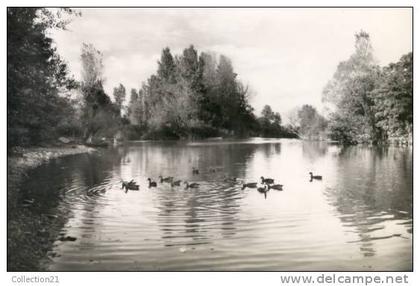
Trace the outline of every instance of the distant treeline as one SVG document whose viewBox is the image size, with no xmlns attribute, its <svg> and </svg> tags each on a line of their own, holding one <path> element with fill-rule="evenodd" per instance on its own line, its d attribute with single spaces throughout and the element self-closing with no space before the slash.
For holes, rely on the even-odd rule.
<svg viewBox="0 0 420 286">
<path fill-rule="evenodd" d="M 139 90 L 131 88 L 129 99 L 126 100 L 126 88 L 121 84 L 113 89 L 114 100 L 104 91 L 103 54 L 90 44 L 83 44 L 81 53 L 82 77 L 80 81 L 76 81 L 70 76 L 66 65 L 61 59 L 47 33 L 49 29 L 64 29 L 70 18 L 81 15 L 70 9 L 62 9 L 55 12 L 42 8 L 7 8 L 8 36 L 8 83 L 7 87 L 8 133 L 8 147 L 36 145 L 57 140 L 61 135 L 89 143 L 101 138 L 144 139 L 189 139 L 221 136 L 226 137 L 246 137 L 251 136 L 299 138 L 321 140 L 333 139 L 346 144 L 365 142 L 385 143 L 396 138 L 401 141 L 411 141 L 412 131 L 412 54 L 407 54 L 397 63 L 381 68 L 374 62 L 368 33 L 362 32 L 356 35 L 356 50 L 349 60 L 340 63 L 334 76 L 324 89 L 323 98 L 332 108 L 327 115 L 321 116 L 313 106 L 305 105 L 291 114 L 288 125 L 282 125 L 282 117 L 268 105 L 264 106 L 261 116 L 257 116 L 249 102 L 251 90 L 240 81 L 230 59 L 223 55 L 217 56 L 211 53 L 199 52 L 191 45 L 179 55 L 173 55 L 169 48 L 163 48 L 156 73 L 149 77 Z"/>
</svg>

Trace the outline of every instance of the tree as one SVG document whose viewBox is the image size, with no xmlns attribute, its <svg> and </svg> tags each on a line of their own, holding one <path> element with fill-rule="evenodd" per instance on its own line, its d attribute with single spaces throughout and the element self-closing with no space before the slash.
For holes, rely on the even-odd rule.
<svg viewBox="0 0 420 286">
<path fill-rule="evenodd" d="M 369 34 L 363 31 L 355 34 L 355 51 L 348 60 L 340 63 L 337 68 L 332 80 L 329 81 L 323 91 L 323 101 L 333 103 L 336 107 L 336 112 L 332 118 L 337 119 L 339 118 L 340 122 L 346 122 L 347 125 L 356 127 L 358 131 L 352 141 L 362 142 L 363 141 L 369 141 L 375 143 L 379 142 L 382 138 L 382 131 L 377 127 L 372 92 L 377 86 L 380 75 L 380 70 L 374 59 Z"/>
<path fill-rule="evenodd" d="M 139 99 L 139 95 L 136 89 L 132 88 L 130 91 L 130 104 L 131 102 L 135 102 Z"/>
<path fill-rule="evenodd" d="M 162 50 L 161 58 L 159 62 L 158 63 L 158 69 L 157 73 L 159 78 L 164 81 L 170 83 L 175 83 L 176 78 L 175 71 L 176 68 L 174 60 L 169 48 L 170 47 L 166 47 L 166 48 Z"/>
<path fill-rule="evenodd" d="M 113 89 L 113 94 L 115 102 L 117 106 L 121 113 L 123 103 L 125 100 L 126 94 L 126 90 L 124 86 L 120 83 L 119 86 Z"/>
<path fill-rule="evenodd" d="M 280 126 L 282 122 L 281 116 L 280 113 L 276 112 L 273 116 L 273 123 Z"/>
<path fill-rule="evenodd" d="M 163 135 L 172 138 L 179 138 L 199 136 L 217 136 L 220 132 L 239 135 L 246 134 L 255 129 L 257 122 L 252 107 L 248 104 L 249 88 L 237 80 L 231 61 L 226 56 L 221 56 L 218 63 L 214 54 L 202 53 L 198 56 L 197 50 L 192 45 L 183 50 L 182 54 L 173 56 L 168 48 L 163 49 L 156 74 L 151 75 L 140 91 L 144 97 L 143 115 L 146 119 L 150 133 Z"/>
<path fill-rule="evenodd" d="M 281 116 L 278 112 L 274 112 L 271 107 L 270 105 L 265 105 L 261 113 L 261 117 L 258 120 L 260 132 L 260 135 L 264 137 L 281 137 L 285 135 L 288 135 L 285 137 L 290 137 L 288 133 L 290 133 L 281 126 Z"/>
<path fill-rule="evenodd" d="M 378 87 L 372 93 L 375 104 L 375 115 L 376 123 L 379 128 L 383 129 L 387 137 L 410 137 L 412 133 L 412 124 L 413 116 L 412 112 L 413 104 L 413 83 L 412 79 L 413 73 L 413 60 L 412 53 L 409 53 L 401 57 L 402 58 L 396 63 L 392 63 L 383 69 L 381 80 Z"/>
<path fill-rule="evenodd" d="M 274 114 L 274 113 L 271 108 L 271 106 L 267 105 L 265 105 L 261 113 L 263 118 L 267 120 L 268 121 L 272 121 Z"/>
<path fill-rule="evenodd" d="M 82 63 L 82 74 L 81 91 L 83 95 L 84 102 L 83 111 L 84 137 L 88 142 L 92 142 L 94 136 L 101 132 L 105 136 L 113 136 L 120 122 L 120 111 L 119 106 L 113 105 L 109 97 L 105 92 L 103 86 L 104 79 L 103 76 L 103 68 L 102 53 L 96 49 L 92 44 L 83 44 L 81 57 Z"/>
<path fill-rule="evenodd" d="M 199 62 L 202 67 L 202 77 L 203 91 L 204 95 L 200 98 L 199 107 L 199 118 L 207 124 L 214 126 L 221 126 L 221 122 L 222 114 L 220 102 L 217 88 L 217 84 L 218 78 L 216 68 L 217 70 L 217 60 L 216 55 L 202 52 L 200 56 Z"/>
<path fill-rule="evenodd" d="M 58 54 L 52 40 L 47 33 L 47 29 L 64 29 L 68 21 L 65 16 L 79 15 L 70 9 L 52 11 L 42 8 L 7 8 L 7 83 L 8 148 L 18 145 L 33 145 L 55 137 L 58 125 L 67 119 L 63 114 L 73 112 L 69 103 L 68 91 L 76 87 L 75 81 L 69 77 L 67 67 Z"/>
<path fill-rule="evenodd" d="M 220 121 L 221 127 L 231 130 L 236 129 L 235 123 L 237 123 L 235 116 L 238 114 L 236 108 L 238 105 L 236 90 L 237 89 L 236 78 L 237 74 L 233 72 L 233 67 L 231 61 L 225 56 L 221 54 L 219 61 L 216 72 L 217 72 L 217 87 L 218 99 L 219 105 L 221 109 L 221 116 Z"/>
<path fill-rule="evenodd" d="M 323 137 L 323 134 L 327 126 L 327 122 L 324 117 L 321 116 L 313 106 L 305 104 L 298 111 L 297 115 L 299 119 L 299 131 L 300 137 L 311 139 L 319 139 Z"/>
</svg>

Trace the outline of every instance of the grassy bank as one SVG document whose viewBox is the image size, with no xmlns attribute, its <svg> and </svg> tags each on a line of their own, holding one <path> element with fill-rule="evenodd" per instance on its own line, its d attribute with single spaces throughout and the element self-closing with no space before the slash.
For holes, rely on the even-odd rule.
<svg viewBox="0 0 420 286">
<path fill-rule="evenodd" d="M 7 216 L 8 214 L 7 236 L 8 240 L 7 247 L 7 267 L 8 271 L 40 271 L 45 270 L 45 264 L 48 260 L 48 257 L 54 255 L 50 252 L 53 243 L 57 238 L 62 227 L 67 219 L 67 214 L 62 210 L 52 214 L 45 214 L 37 211 L 36 201 L 34 203 L 22 201 L 21 190 L 22 185 L 27 177 L 29 171 L 52 159 L 72 155 L 84 153 L 93 152 L 95 149 L 79 145 L 74 146 L 31 148 L 24 149 L 20 148 L 17 152 L 13 153 L 8 156 L 8 175 L 7 179 L 8 185 L 7 191 L 8 205 Z"/>
</svg>

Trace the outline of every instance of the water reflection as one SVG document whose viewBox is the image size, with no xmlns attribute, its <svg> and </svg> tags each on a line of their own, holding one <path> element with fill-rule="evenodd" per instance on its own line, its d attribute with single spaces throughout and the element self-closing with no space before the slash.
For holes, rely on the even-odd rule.
<svg viewBox="0 0 420 286">
<path fill-rule="evenodd" d="M 31 175 L 24 193 L 27 198 L 36 197 L 51 214 L 59 208 L 70 213 L 62 226 L 62 234 L 77 237 L 75 242 L 55 241 L 54 250 L 58 255 L 51 260 L 49 270 L 310 270 L 411 270 L 412 194 L 412 156 L 411 149 L 354 147 L 347 148 L 315 142 L 302 142 L 295 140 L 260 140 L 201 142 L 143 142 L 95 154 L 68 158 L 44 166 Z M 159 175 L 200 183 L 200 187 L 195 189 L 159 184 L 157 188 L 147 188 L 147 177 L 157 180 Z M 242 188 L 242 182 L 260 182 L 260 176 L 273 178 L 276 184 L 284 184 L 284 191 L 271 190 L 260 194 L 255 188 Z M 121 188 L 121 179 L 128 180 L 133 179 L 140 184 L 140 190 L 124 192 Z M 323 176 L 323 180 L 310 181 L 309 171 Z M 228 177 L 238 177 L 239 183 L 229 182 Z M 192 166 L 201 170 L 197 176 L 192 173 Z"/>
<path fill-rule="evenodd" d="M 320 141 L 321 142 L 315 141 L 303 141 L 302 144 L 302 153 L 305 158 L 312 162 L 321 158 L 327 154 L 329 145 L 328 143 Z"/>
<path fill-rule="evenodd" d="M 360 252 L 367 257 L 375 256 L 378 252 L 377 248 L 382 247 L 382 240 L 411 240 L 412 227 L 410 222 L 412 217 L 412 184 L 411 149 L 351 147 L 352 148 L 343 148 L 337 161 L 335 179 L 327 189 L 326 193 L 332 205 L 336 207 L 343 225 L 348 231 L 357 233 L 359 238 L 348 242 L 359 245 Z M 411 263 L 402 263 L 402 267 L 406 267 Z M 410 255 L 409 250 L 405 248 L 406 255 Z"/>
</svg>

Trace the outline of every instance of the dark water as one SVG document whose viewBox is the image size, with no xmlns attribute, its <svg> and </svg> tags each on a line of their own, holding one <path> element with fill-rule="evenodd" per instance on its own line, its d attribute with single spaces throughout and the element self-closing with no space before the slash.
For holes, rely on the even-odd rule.
<svg viewBox="0 0 420 286">
<path fill-rule="evenodd" d="M 270 140 L 254 139 L 245 141 L 222 141 L 191 143 L 136 143 L 117 149 L 59 159 L 34 170 L 27 182 L 23 196 L 39 203 L 37 211 L 50 214 L 66 211 L 68 218 L 60 235 L 76 237 L 76 241 L 55 241 L 48 269 L 54 271 L 72 271 L 113 270 L 117 271 L 152 270 L 390 270 L 412 270 L 412 148 L 341 147 L 332 145 L 291 140 Z M 242 190 L 240 184 L 224 182 L 224 176 L 237 177 L 246 182 L 257 182 L 260 176 L 270 177 L 285 187 L 283 191 L 271 190 L 264 195 L 255 189 Z M 147 188 L 147 177 L 157 180 L 158 175 L 171 176 L 201 184 L 198 189 L 171 188 L 167 183 L 151 189 Z M 121 179 L 128 180 L 134 178 L 140 185 L 140 191 L 121 191 Z M 324 177 L 322 181 L 309 181 L 309 170 Z M 191 166 L 199 167 L 200 175 L 192 175 Z M 209 167 L 219 167 L 221 172 L 208 172 Z"/>
</svg>

